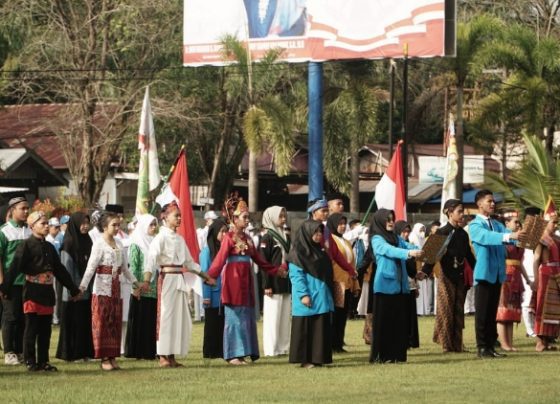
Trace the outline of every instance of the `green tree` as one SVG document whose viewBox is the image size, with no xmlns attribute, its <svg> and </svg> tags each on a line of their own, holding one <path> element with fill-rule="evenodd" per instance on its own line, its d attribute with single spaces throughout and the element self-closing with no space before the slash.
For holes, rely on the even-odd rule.
<svg viewBox="0 0 560 404">
<path fill-rule="evenodd" d="M 143 87 L 155 77 L 150 69 L 155 68 L 167 48 L 158 46 L 176 36 L 180 30 L 175 17 L 181 13 L 180 2 L 147 1 L 87 0 L 80 2 L 61 0 L 46 2 L 38 0 L 13 0 L 3 4 L 0 13 L 0 26 L 18 21 L 25 29 L 15 68 L 19 73 L 12 74 L 8 94 L 19 102 L 65 103 L 58 121 L 45 124 L 51 125 L 57 136 L 69 169 L 80 195 L 89 206 L 96 202 L 112 163 L 119 155 L 119 148 L 124 137 L 138 131 L 129 131 L 129 124 L 142 97 Z"/>
</svg>

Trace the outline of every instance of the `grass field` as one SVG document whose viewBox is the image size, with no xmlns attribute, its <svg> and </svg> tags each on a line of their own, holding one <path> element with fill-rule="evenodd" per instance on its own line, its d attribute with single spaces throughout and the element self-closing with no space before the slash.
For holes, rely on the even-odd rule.
<svg viewBox="0 0 560 404">
<path fill-rule="evenodd" d="M 54 359 L 51 362 L 60 368 L 58 373 L 28 373 L 23 366 L 11 367 L 0 365 L 0 402 L 66 403 L 105 402 L 293 402 L 342 402 L 347 403 L 370 402 L 416 402 L 447 403 L 451 402 L 550 403 L 560 401 L 560 353 L 552 352 L 538 354 L 534 352 L 534 340 L 525 337 L 524 326 L 515 328 L 515 342 L 520 352 L 510 354 L 504 359 L 481 360 L 476 357 L 474 339 L 474 317 L 467 317 L 464 342 L 471 353 L 442 354 L 439 347 L 431 342 L 434 317 L 419 318 L 421 347 L 409 352 L 408 364 L 368 364 L 369 346 L 364 345 L 361 336 L 363 320 L 348 321 L 346 342 L 349 353 L 335 355 L 333 365 L 324 368 L 302 369 L 287 362 L 287 357 L 275 358 L 261 358 L 257 363 L 242 367 L 231 367 L 221 360 L 205 360 L 201 359 L 202 323 L 195 323 L 190 354 L 183 362 L 187 367 L 179 369 L 159 369 L 156 362 L 121 360 L 122 371 L 102 373 L 98 361 L 86 363 L 64 363 Z M 51 355 L 54 355 L 59 330 L 55 326 L 51 346 Z"/>
</svg>

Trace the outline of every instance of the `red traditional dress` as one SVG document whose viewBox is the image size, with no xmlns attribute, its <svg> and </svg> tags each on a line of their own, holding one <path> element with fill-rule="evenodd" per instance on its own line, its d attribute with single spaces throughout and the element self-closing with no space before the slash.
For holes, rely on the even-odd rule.
<svg viewBox="0 0 560 404">
<path fill-rule="evenodd" d="M 224 307 L 225 322 L 224 333 L 224 360 L 250 356 L 253 361 L 259 358 L 258 341 L 254 309 L 255 301 L 251 260 L 270 275 L 275 275 L 277 271 L 276 267 L 265 261 L 257 251 L 247 235 L 243 234 L 239 235 L 231 232 L 225 235 L 221 243 L 220 249 L 213 261 L 208 271 L 208 275 L 215 279 L 221 274 L 222 285 L 221 292 L 221 300 Z"/>
<path fill-rule="evenodd" d="M 560 280 L 560 241 L 554 238 L 547 237 L 545 241 L 549 251 L 549 261 L 541 264 L 538 273 L 538 286 L 535 311 L 535 333 L 541 337 L 558 337 L 560 329 L 560 291 L 558 287 Z"/>
<path fill-rule="evenodd" d="M 501 288 L 501 294 L 496 319 L 499 322 L 514 322 L 519 323 L 521 320 L 522 311 L 521 309 L 522 297 L 524 290 L 522 279 L 522 272 L 521 267 L 525 250 L 514 245 L 505 246 L 507 250 L 506 269 L 506 278 Z"/>
<path fill-rule="evenodd" d="M 116 249 L 112 248 L 104 239 L 100 238 L 94 242 L 86 270 L 80 284 L 80 288 L 86 288 L 95 274 L 92 299 L 92 332 L 95 358 L 116 357 L 120 356 L 121 348 L 122 318 L 122 302 L 119 277 L 121 273 L 132 283 L 136 282 L 136 278 L 131 273 L 128 268 L 127 259 L 122 243 L 115 239 Z"/>
</svg>

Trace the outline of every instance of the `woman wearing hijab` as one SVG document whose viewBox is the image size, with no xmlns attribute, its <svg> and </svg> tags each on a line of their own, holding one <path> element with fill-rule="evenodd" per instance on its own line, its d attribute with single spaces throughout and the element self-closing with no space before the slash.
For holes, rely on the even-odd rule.
<svg viewBox="0 0 560 404">
<path fill-rule="evenodd" d="M 357 294 L 360 289 L 358 281 L 333 260 L 332 262 L 333 270 L 333 296 L 335 308 L 333 318 L 333 352 L 346 352 L 344 349 L 344 338 L 348 312 L 349 309 L 348 305 L 352 294 Z M 352 247 L 349 241 L 343 238 L 342 234 L 346 231 L 347 218 L 338 212 L 330 215 L 327 221 L 327 227 L 331 236 L 331 242 L 335 243 L 337 249 L 345 259 L 349 265 L 354 266 L 354 255 Z"/>
<path fill-rule="evenodd" d="M 71 301 L 69 289 L 64 288 L 62 296 L 62 306 L 60 322 L 60 331 L 56 358 L 69 361 L 94 358 L 91 322 L 91 288 L 85 291 L 78 300 Z M 64 237 L 60 255 L 61 261 L 72 278 L 74 284 L 79 284 L 85 272 L 92 247 L 92 241 L 88 233 L 90 226 L 90 219 L 88 215 L 82 212 L 76 212 L 71 215 Z"/>
<path fill-rule="evenodd" d="M 334 303 L 332 295 L 333 283 L 333 274 L 331 260 L 322 246 L 324 227 L 320 222 L 313 220 L 308 220 L 303 222 L 296 235 L 290 252 L 287 257 L 289 265 L 289 274 L 292 285 L 292 319 L 290 352 L 289 359 L 290 363 L 300 363 L 302 367 L 309 368 L 319 365 L 332 363 L 332 335 L 330 314 L 334 309 Z"/>
<path fill-rule="evenodd" d="M 289 279 L 263 274 L 263 288 L 264 292 L 263 313 L 263 348 L 265 356 L 287 355 L 289 351 L 291 312 L 291 287 Z M 266 232 L 260 240 L 259 251 L 267 261 L 274 265 L 283 265 L 290 248 L 290 241 L 285 232 L 284 227 L 287 221 L 287 216 L 285 208 L 278 206 L 273 206 L 266 209 L 263 213 L 262 224 Z"/>
<path fill-rule="evenodd" d="M 418 322 L 417 313 L 416 300 L 418 296 L 418 288 L 416 280 L 416 261 L 412 258 L 406 261 L 410 293 L 409 298 L 409 348 L 419 348 L 419 343 Z M 409 242 L 409 236 L 411 232 L 411 226 L 405 221 L 396 221 L 394 226 L 396 234 L 402 238 L 405 242 Z"/>
<path fill-rule="evenodd" d="M 131 358 L 152 360 L 156 358 L 156 332 L 157 310 L 157 276 L 154 275 L 150 283 L 150 289 L 138 295 L 135 293 L 130 295 L 129 315 L 127 324 L 125 348 L 125 357 Z M 129 269 L 137 279 L 143 279 L 145 258 L 148 254 L 150 244 L 154 237 L 157 230 L 157 218 L 147 213 L 137 216 L 137 223 L 130 239 L 130 246 L 128 250 Z"/>
<path fill-rule="evenodd" d="M 224 315 L 220 297 L 221 293 L 221 275 L 219 275 L 214 286 L 203 284 L 204 326 L 203 349 L 203 357 L 211 359 L 224 357 L 223 356 Z M 207 241 L 206 246 L 202 249 L 199 260 L 201 271 L 206 273 L 210 267 L 213 260 L 217 254 L 220 248 L 222 239 L 228 230 L 227 224 L 224 218 L 216 218 L 208 228 Z"/>
<path fill-rule="evenodd" d="M 386 209 L 380 209 L 373 215 L 370 227 L 371 242 L 377 265 L 374 281 L 374 299 L 373 334 L 370 358 L 370 362 L 406 362 L 409 343 L 409 321 L 408 310 L 409 290 L 406 260 L 410 258 L 418 258 L 423 255 L 423 251 L 412 245 L 407 243 L 394 232 L 394 212 Z"/>
<path fill-rule="evenodd" d="M 448 236 L 448 244 L 444 255 L 440 258 L 441 274 L 437 275 L 437 310 L 434 328 L 433 341 L 441 345 L 444 352 L 463 352 L 464 305 L 466 293 L 468 288 L 465 284 L 465 267 L 467 263 L 474 269 L 476 261 L 471 248 L 469 236 L 461 225 L 464 213 L 462 202 L 456 198 L 445 201 L 443 213 L 447 215 L 448 220 L 447 224 L 437 230 L 436 234 Z M 424 264 L 422 270 L 429 275 L 433 272 L 434 265 Z"/>
</svg>

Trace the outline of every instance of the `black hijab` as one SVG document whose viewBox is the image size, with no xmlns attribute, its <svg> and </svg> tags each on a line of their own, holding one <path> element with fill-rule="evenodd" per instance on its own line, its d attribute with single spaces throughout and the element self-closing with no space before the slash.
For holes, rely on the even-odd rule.
<svg viewBox="0 0 560 404">
<path fill-rule="evenodd" d="M 326 283 L 328 287 L 332 290 L 333 284 L 333 273 L 331 261 L 327 254 L 320 243 L 315 243 L 312 239 L 313 234 L 319 229 L 324 230 L 324 226 L 321 222 L 310 219 L 303 222 L 296 234 L 292 243 L 291 249 L 285 260 L 294 264 L 303 269 L 303 271 L 320 280 Z"/>
<path fill-rule="evenodd" d="M 329 216 L 327 220 L 327 226 L 331 234 L 336 235 L 334 236 L 342 237 L 342 234 L 339 233 L 337 229 L 340 222 L 343 219 L 347 221 L 347 219 L 343 214 L 339 213 L 334 213 L 330 215 Z"/>
<path fill-rule="evenodd" d="M 403 220 L 400 220 L 394 223 L 394 232 L 397 236 L 401 236 L 401 234 L 407 227 L 409 228 L 409 232 L 411 231 L 411 227 L 410 224 Z"/>
<path fill-rule="evenodd" d="M 398 246 L 398 238 L 396 234 L 392 231 L 388 231 L 386 228 L 387 221 L 390 216 L 395 217 L 393 210 L 383 209 L 379 209 L 372 217 L 370 224 L 369 233 L 371 237 L 378 235 L 382 237 L 390 244 L 394 246 Z"/>
<path fill-rule="evenodd" d="M 92 247 L 92 241 L 88 233 L 84 234 L 80 233 L 80 227 L 85 218 L 89 219 L 89 215 L 82 212 L 75 212 L 70 217 L 65 234 L 64 235 L 61 251 L 66 251 L 72 258 L 81 276 L 85 271 Z"/>
<path fill-rule="evenodd" d="M 207 238 L 207 242 L 210 252 L 210 257 L 212 261 L 219 251 L 221 245 L 221 241 L 218 241 L 217 237 L 221 229 L 225 226 L 227 230 L 227 224 L 224 218 L 216 218 L 213 222 L 209 227 Z"/>
</svg>

